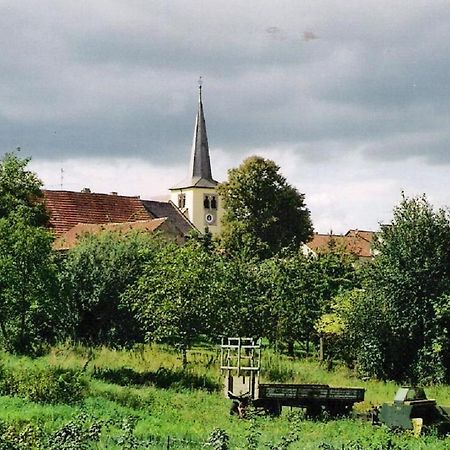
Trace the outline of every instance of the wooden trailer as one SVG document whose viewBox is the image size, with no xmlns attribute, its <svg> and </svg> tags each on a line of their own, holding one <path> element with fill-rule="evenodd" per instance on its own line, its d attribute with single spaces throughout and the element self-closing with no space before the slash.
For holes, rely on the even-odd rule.
<svg viewBox="0 0 450 450">
<path fill-rule="evenodd" d="M 339 387 L 331 387 L 327 385 L 319 384 L 268 384 L 258 382 L 261 369 L 261 343 L 251 338 L 223 338 L 221 346 L 221 369 L 225 376 L 225 395 L 232 400 L 231 412 L 243 415 L 246 407 L 250 405 L 272 415 L 280 415 L 283 406 L 304 408 L 308 416 L 316 416 L 325 411 L 331 415 L 345 415 L 351 412 L 353 404 L 364 400 L 365 390 L 361 388 Z"/>
</svg>

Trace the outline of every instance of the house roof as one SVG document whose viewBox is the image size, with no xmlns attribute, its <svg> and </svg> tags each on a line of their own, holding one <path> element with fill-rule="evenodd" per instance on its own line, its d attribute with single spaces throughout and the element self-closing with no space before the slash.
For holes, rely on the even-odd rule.
<svg viewBox="0 0 450 450">
<path fill-rule="evenodd" d="M 351 229 L 344 235 L 350 237 L 352 237 L 351 236 L 360 238 L 365 240 L 371 243 L 373 243 L 376 233 L 373 231 L 361 230 L 355 229 Z"/>
<path fill-rule="evenodd" d="M 149 214 L 153 217 L 167 217 L 171 224 L 175 227 L 185 236 L 189 234 L 195 227 L 179 209 L 171 202 L 166 202 L 150 200 L 142 200 L 141 202 Z"/>
<path fill-rule="evenodd" d="M 50 214 L 50 228 L 58 235 L 68 231 L 76 225 L 80 223 L 87 224 L 103 224 L 110 223 L 129 222 L 152 219 L 139 197 L 122 196 L 109 194 L 103 194 L 87 192 L 80 192 L 44 190 L 44 200 L 47 208 Z"/>
<path fill-rule="evenodd" d="M 78 225 L 82 226 L 74 230 L 77 232 L 81 230 L 94 232 L 99 231 L 95 228 L 89 228 L 88 224 L 102 225 L 109 224 L 116 229 L 121 228 L 120 224 L 127 224 L 129 228 L 131 223 L 141 222 L 134 227 L 143 229 L 149 227 L 148 231 L 152 231 L 151 227 L 158 223 L 151 220 L 156 219 L 164 219 L 165 227 L 178 235 L 187 236 L 195 227 L 172 202 L 168 202 L 148 200 L 142 200 L 138 197 L 122 196 L 111 194 L 102 194 L 87 192 L 58 191 L 44 190 L 44 200 L 50 216 L 50 227 L 55 233 L 58 238 Z M 65 239 L 71 239 L 70 235 Z"/>
<path fill-rule="evenodd" d="M 375 236 L 375 232 L 369 231 L 350 230 L 344 235 L 322 234 L 316 233 L 306 245 L 315 252 L 322 251 L 328 251 L 333 247 L 342 249 L 346 253 L 353 255 L 361 259 L 373 258 L 372 245 Z"/>
<path fill-rule="evenodd" d="M 95 224 L 79 223 L 66 232 L 60 235 L 55 241 L 53 245 L 54 249 L 59 250 L 66 250 L 74 247 L 81 236 L 88 234 L 97 234 L 103 231 L 113 231 L 126 233 L 133 230 L 149 232 L 156 232 L 167 220 L 167 218 L 160 218 L 156 219 L 142 220 L 134 222 L 111 223 L 99 224 Z"/>
</svg>

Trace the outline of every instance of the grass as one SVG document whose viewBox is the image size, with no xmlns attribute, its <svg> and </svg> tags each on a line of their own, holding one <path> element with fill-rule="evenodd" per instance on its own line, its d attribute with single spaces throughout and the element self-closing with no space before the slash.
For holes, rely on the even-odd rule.
<svg viewBox="0 0 450 450">
<path fill-rule="evenodd" d="M 259 417 L 254 422 L 229 416 L 229 401 L 222 396 L 219 368 L 219 353 L 215 348 L 193 349 L 189 355 L 189 369 L 182 372 L 180 356 L 170 349 L 156 346 L 143 346 L 127 351 L 109 349 L 104 347 L 91 349 L 80 346 L 61 345 L 51 349 L 48 355 L 33 360 L 1 354 L 2 363 L 8 367 L 42 367 L 53 366 L 84 370 L 89 383 L 89 393 L 83 402 L 75 405 L 44 405 L 13 397 L 0 396 L 0 419 L 21 426 L 29 422 L 41 425 L 45 431 L 51 432 L 61 427 L 81 411 L 105 420 L 112 418 L 119 422 L 130 415 L 137 418 L 135 434 L 140 439 L 159 438 L 160 444 L 150 448 L 167 448 L 165 442 L 167 436 L 187 442 L 178 442 L 178 448 L 200 448 L 200 442 L 204 442 L 215 427 L 224 429 L 230 437 L 230 449 L 246 448 L 247 437 L 256 426 L 260 433 L 258 448 L 267 448 L 269 443 L 279 443 L 288 432 L 290 424 L 288 408 L 279 418 Z M 390 438 L 395 443 L 409 449 L 446 449 L 450 447 L 449 438 L 396 436 L 381 427 L 375 428 L 370 423 L 357 419 L 323 421 L 301 421 L 298 432 L 300 441 L 288 448 L 315 449 L 324 444 L 342 449 L 342 445 L 358 441 L 362 448 L 370 448 L 371 443 L 386 443 Z M 295 360 L 277 355 L 267 349 L 263 354 L 263 368 L 267 377 L 262 381 L 278 381 L 304 383 L 322 383 L 337 386 L 351 386 L 366 388 L 366 401 L 355 408 L 360 412 L 369 409 L 371 405 L 391 401 L 398 386 L 393 383 L 357 380 L 347 368 L 337 366 L 330 372 L 312 359 Z M 450 390 L 448 386 L 435 386 L 426 390 L 429 397 L 437 398 L 438 404 L 450 405 Z M 116 424 L 93 449 L 120 448 L 111 440 L 121 432 Z M 187 441 L 195 442 L 190 447 Z"/>
</svg>

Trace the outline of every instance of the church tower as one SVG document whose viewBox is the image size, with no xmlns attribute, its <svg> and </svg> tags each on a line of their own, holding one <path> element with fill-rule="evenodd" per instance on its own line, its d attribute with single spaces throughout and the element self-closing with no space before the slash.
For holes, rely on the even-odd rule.
<svg viewBox="0 0 450 450">
<path fill-rule="evenodd" d="M 199 97 L 198 110 L 196 118 L 188 177 L 185 181 L 170 189 L 171 191 L 171 201 L 178 207 L 200 232 L 210 231 L 213 235 L 219 233 L 222 213 L 220 201 L 216 191 L 218 183 L 212 177 L 210 158 L 202 100 L 202 87 L 200 83 L 199 88 Z"/>
</svg>

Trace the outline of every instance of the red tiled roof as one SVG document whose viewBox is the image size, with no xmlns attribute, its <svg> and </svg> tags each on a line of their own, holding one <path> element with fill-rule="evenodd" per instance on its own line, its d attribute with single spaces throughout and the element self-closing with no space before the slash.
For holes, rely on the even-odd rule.
<svg viewBox="0 0 450 450">
<path fill-rule="evenodd" d="M 105 231 L 113 231 L 126 233 L 133 230 L 136 230 L 148 232 L 154 232 L 163 224 L 167 221 L 167 218 L 157 218 L 159 219 L 154 219 L 130 222 L 99 224 L 93 224 L 79 223 L 66 232 L 60 235 L 54 242 L 53 247 L 58 250 L 66 250 L 75 246 L 77 242 L 78 238 L 86 234 L 96 234 Z"/>
<path fill-rule="evenodd" d="M 312 238 L 306 245 L 312 250 L 316 252 L 319 251 L 329 251 L 333 245 L 337 248 L 342 250 L 347 253 L 355 256 L 359 258 L 373 258 L 373 253 L 371 248 L 375 233 L 370 231 L 349 230 L 345 235 L 319 234 L 315 234 Z"/>
<path fill-rule="evenodd" d="M 370 243 L 373 243 L 376 233 L 373 231 L 360 230 L 356 229 L 351 229 L 344 235 L 346 236 L 350 236 L 362 238 Z"/>
<path fill-rule="evenodd" d="M 143 205 L 139 197 L 134 197 L 85 192 L 59 191 L 43 190 L 44 198 L 47 209 L 50 215 L 50 228 L 54 230 L 57 236 L 69 230 L 79 223 L 90 224 L 104 224 L 109 223 L 132 222 L 140 220 L 148 220 L 153 218 Z"/>
</svg>

